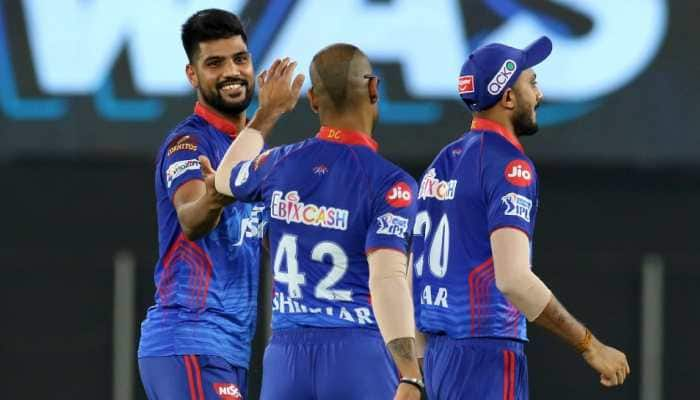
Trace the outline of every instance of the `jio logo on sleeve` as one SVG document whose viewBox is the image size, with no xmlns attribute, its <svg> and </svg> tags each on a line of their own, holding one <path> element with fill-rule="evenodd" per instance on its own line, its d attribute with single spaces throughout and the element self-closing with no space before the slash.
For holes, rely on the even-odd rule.
<svg viewBox="0 0 700 400">
<path fill-rule="evenodd" d="M 520 159 L 516 159 L 507 164 L 504 172 L 506 180 L 513 185 L 520 187 L 526 187 L 531 185 L 533 181 L 533 174 L 531 166 L 527 161 Z"/>
<path fill-rule="evenodd" d="M 395 208 L 402 208 L 406 207 L 410 205 L 412 200 L 412 195 L 410 186 L 404 182 L 398 182 L 391 187 L 387 192 L 385 196 L 385 199 L 388 204 Z"/>
</svg>

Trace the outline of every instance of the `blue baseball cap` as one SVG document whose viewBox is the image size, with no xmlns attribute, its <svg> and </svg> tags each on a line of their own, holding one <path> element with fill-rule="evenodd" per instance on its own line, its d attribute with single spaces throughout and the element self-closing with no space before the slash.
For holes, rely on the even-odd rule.
<svg viewBox="0 0 700 400">
<path fill-rule="evenodd" d="M 548 57 L 552 50 L 552 42 L 548 37 L 542 36 L 522 50 L 497 43 L 488 44 L 473 51 L 462 67 L 458 83 L 458 90 L 461 98 L 471 111 L 483 111 L 495 105 L 501 97 L 505 89 L 513 86 L 521 73 L 525 70 L 538 64 Z"/>
</svg>

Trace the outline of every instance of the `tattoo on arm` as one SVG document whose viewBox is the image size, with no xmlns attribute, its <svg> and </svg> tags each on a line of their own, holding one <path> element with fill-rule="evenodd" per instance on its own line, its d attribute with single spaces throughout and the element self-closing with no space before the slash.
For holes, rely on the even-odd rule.
<svg viewBox="0 0 700 400">
<path fill-rule="evenodd" d="M 534 322 L 550 331 L 563 339 L 568 343 L 573 346 L 580 342 L 581 338 L 585 335 L 585 327 L 568 312 L 560 302 L 552 295 L 552 298 L 539 317 Z"/>
<path fill-rule="evenodd" d="M 408 337 L 406 338 L 398 338 L 393 340 L 386 345 L 394 357 L 397 358 L 397 363 L 399 360 L 410 361 L 415 360 L 414 342 L 413 338 Z"/>
</svg>

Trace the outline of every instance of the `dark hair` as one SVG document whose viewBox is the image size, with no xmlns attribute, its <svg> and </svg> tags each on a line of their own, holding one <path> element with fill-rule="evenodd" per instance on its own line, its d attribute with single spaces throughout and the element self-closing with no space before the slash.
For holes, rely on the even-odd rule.
<svg viewBox="0 0 700 400">
<path fill-rule="evenodd" d="M 242 37 L 243 41 L 247 44 L 247 37 L 243 26 L 239 18 L 234 13 L 219 9 L 205 9 L 197 12 L 190 17 L 182 26 L 181 37 L 183 46 L 191 63 L 198 50 L 199 43 L 201 42 L 219 39 L 224 39 L 239 35 Z"/>
</svg>

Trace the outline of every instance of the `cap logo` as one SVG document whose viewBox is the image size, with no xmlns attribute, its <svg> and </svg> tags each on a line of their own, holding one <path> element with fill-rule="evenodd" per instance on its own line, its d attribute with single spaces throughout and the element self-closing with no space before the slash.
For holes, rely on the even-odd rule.
<svg viewBox="0 0 700 400">
<path fill-rule="evenodd" d="M 459 77 L 458 82 L 458 91 L 460 95 L 474 92 L 474 75 L 464 75 Z"/>
<path fill-rule="evenodd" d="M 500 68 L 498 72 L 489 83 L 487 87 L 488 92 L 492 95 L 497 95 L 501 93 L 506 85 L 515 73 L 517 69 L 517 63 L 511 59 L 507 59 Z"/>
</svg>

